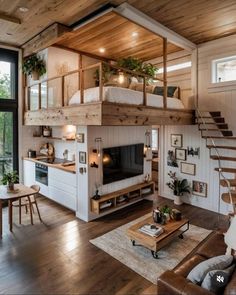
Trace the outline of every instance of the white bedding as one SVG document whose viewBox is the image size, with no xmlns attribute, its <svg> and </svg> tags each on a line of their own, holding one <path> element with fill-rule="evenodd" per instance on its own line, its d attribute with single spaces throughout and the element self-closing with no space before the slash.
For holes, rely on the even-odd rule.
<svg viewBox="0 0 236 295">
<path fill-rule="evenodd" d="M 110 102 L 119 103 L 133 104 L 138 105 L 143 105 L 143 92 L 133 90 L 126 88 L 106 86 L 107 87 L 103 87 L 103 100 Z M 89 88 L 84 91 L 84 103 L 95 102 L 99 101 L 99 87 L 95 87 L 93 88 Z M 147 105 L 150 106 L 163 108 L 163 96 L 147 93 Z M 167 97 L 167 107 L 177 109 L 183 109 L 184 107 L 182 103 L 179 99 L 171 97 Z M 72 96 L 69 102 L 69 106 L 70 105 L 80 104 L 80 89 Z"/>
</svg>

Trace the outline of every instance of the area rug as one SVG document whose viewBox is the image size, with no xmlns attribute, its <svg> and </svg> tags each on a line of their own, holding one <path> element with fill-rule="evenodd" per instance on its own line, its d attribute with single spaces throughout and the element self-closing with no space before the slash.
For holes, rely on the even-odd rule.
<svg viewBox="0 0 236 295">
<path fill-rule="evenodd" d="M 154 259 L 151 253 L 148 249 L 142 247 L 132 246 L 130 239 L 126 235 L 126 231 L 130 226 L 151 215 L 148 214 L 128 223 L 90 241 L 94 245 L 101 249 L 128 267 L 154 284 L 157 284 L 157 279 L 164 271 L 172 269 L 182 260 L 204 239 L 211 233 L 211 231 L 191 224 L 189 230 L 184 235 L 184 239 L 175 238 L 169 245 L 158 251 L 158 259 Z"/>
</svg>

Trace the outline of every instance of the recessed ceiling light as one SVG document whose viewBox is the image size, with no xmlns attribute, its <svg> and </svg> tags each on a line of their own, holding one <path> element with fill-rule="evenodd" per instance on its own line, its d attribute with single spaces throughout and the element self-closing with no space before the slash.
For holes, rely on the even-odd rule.
<svg viewBox="0 0 236 295">
<path fill-rule="evenodd" d="M 19 7 L 19 11 L 24 13 L 29 11 L 29 8 L 25 7 Z"/>
<path fill-rule="evenodd" d="M 138 35 L 138 33 L 137 32 L 133 32 L 132 35 L 132 37 L 137 37 Z"/>
<path fill-rule="evenodd" d="M 106 52 L 105 51 L 105 48 L 99 48 L 99 52 L 102 53 Z"/>
</svg>

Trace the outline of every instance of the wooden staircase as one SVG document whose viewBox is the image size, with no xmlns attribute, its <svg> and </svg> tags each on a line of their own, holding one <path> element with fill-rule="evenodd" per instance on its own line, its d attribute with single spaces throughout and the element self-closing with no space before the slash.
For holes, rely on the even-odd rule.
<svg viewBox="0 0 236 295">
<path fill-rule="evenodd" d="M 196 123 L 198 124 L 198 128 L 201 133 L 202 138 L 206 139 L 206 146 L 209 150 L 211 160 L 218 161 L 218 167 L 213 170 L 220 172 L 220 186 L 229 189 L 230 193 L 229 192 L 221 194 L 221 199 L 225 202 L 230 204 L 232 199 L 234 206 L 234 214 L 236 214 L 236 164 L 234 169 L 231 167 L 233 162 L 235 164 L 236 160 L 236 156 L 227 155 L 236 151 L 236 146 L 232 144 L 235 143 L 236 139 L 233 135 L 233 132 L 229 128 L 228 124 L 225 122 L 225 118 L 222 116 L 220 111 L 216 112 L 203 112 L 202 116 L 196 114 Z M 224 173 L 233 173 L 235 178 L 225 178 Z M 225 163 L 223 168 L 221 164 L 222 160 Z M 229 145 L 226 145 L 226 142 L 229 142 Z M 231 147 L 230 142 L 232 145 Z M 217 143 L 214 142 L 217 141 Z"/>
</svg>

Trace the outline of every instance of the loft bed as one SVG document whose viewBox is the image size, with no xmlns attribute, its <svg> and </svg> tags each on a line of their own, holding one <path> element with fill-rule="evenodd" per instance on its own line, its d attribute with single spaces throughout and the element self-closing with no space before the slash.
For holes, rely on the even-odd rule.
<svg viewBox="0 0 236 295">
<path fill-rule="evenodd" d="M 131 125 L 185 125 L 194 124 L 194 111 L 185 109 L 180 99 L 173 97 L 167 97 L 167 82 L 159 78 L 153 80 L 163 83 L 163 96 L 151 93 L 148 85 L 148 81 L 151 77 L 147 75 L 119 67 L 113 64 L 102 61 L 101 62 L 69 72 L 65 74 L 51 78 L 43 80 L 26 87 L 26 93 L 24 121 L 24 125 L 48 125 L 52 126 L 69 125 L 108 125 L 112 126 Z M 111 83 L 107 85 L 103 83 L 103 65 L 116 69 L 118 73 L 127 77 L 136 77 L 138 81 L 142 80 L 142 83 L 136 83 L 139 89 L 135 89 L 135 83 L 130 83 L 128 88 L 120 87 Z M 84 84 L 86 71 L 95 70 L 97 68 L 99 72 L 99 86 L 85 89 Z M 67 97 L 66 92 L 67 85 L 71 76 L 78 81 L 78 88 L 71 97 Z M 58 97 L 52 102 L 50 99 L 50 84 L 57 82 L 57 93 Z"/>
</svg>

